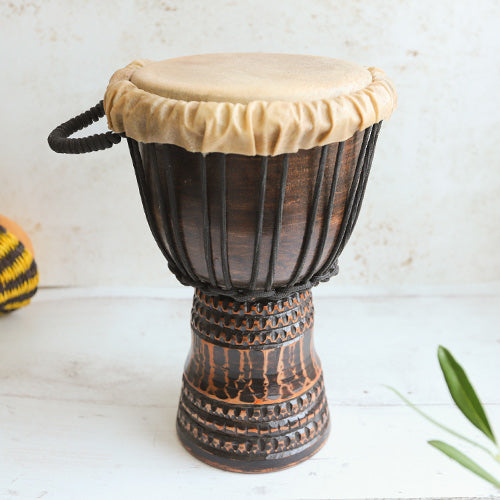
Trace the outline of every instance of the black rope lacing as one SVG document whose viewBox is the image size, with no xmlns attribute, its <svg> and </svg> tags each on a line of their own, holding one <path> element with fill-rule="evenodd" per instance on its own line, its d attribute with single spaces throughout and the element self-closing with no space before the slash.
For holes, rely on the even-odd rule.
<svg viewBox="0 0 500 500">
<path fill-rule="evenodd" d="M 318 210 L 318 200 L 325 174 L 325 167 L 329 146 L 322 147 L 311 206 L 307 219 L 305 234 L 297 265 L 286 285 L 273 287 L 280 239 L 288 171 L 288 154 L 283 155 L 280 185 L 273 231 L 270 260 L 264 287 L 257 289 L 256 285 L 259 272 L 268 164 L 267 157 L 262 157 L 258 195 L 258 208 L 256 216 L 256 234 L 251 275 L 247 288 L 232 287 L 228 258 L 226 156 L 217 153 L 221 165 L 220 194 L 221 223 L 220 246 L 223 284 L 217 283 L 214 266 L 207 184 L 206 159 L 200 154 L 200 168 L 203 227 L 203 245 L 208 281 L 203 281 L 197 277 L 188 257 L 180 230 L 172 163 L 168 161 L 169 147 L 165 148 L 166 157 L 162 158 L 162 167 L 165 171 L 162 177 L 158 177 L 159 166 L 154 144 L 144 148 L 145 162 L 141 157 L 138 143 L 134 139 L 127 138 L 147 219 L 157 243 L 167 260 L 169 269 L 183 285 L 196 287 L 207 295 L 223 295 L 242 302 L 264 299 L 280 300 L 294 293 L 307 290 L 338 274 L 338 259 L 351 235 L 359 214 L 373 158 L 373 154 L 381 122 L 365 129 L 350 189 L 348 192 L 342 221 L 332 249 L 320 269 L 318 269 L 327 240 L 344 150 L 344 142 L 338 143 L 335 164 L 319 242 L 311 263 L 304 276 L 300 279 L 312 237 Z M 154 215 L 151 188 L 155 190 L 155 198 L 160 204 L 160 226 Z M 151 179 L 151 183 L 145 176 L 146 163 Z M 166 208 L 164 204 L 168 204 L 168 216 Z"/>
<path fill-rule="evenodd" d="M 263 288 L 256 288 L 259 275 L 268 165 L 268 157 L 262 157 L 259 185 L 258 205 L 251 275 L 247 288 L 233 287 L 230 273 L 228 251 L 226 154 L 216 153 L 220 166 L 220 208 L 221 212 L 220 249 L 223 284 L 218 285 L 215 272 L 211 234 L 207 179 L 207 168 L 205 156 L 200 155 L 200 168 L 203 227 L 203 246 L 209 282 L 199 280 L 189 260 L 180 229 L 172 165 L 169 159 L 169 147 L 165 148 L 166 157 L 162 158 L 162 176 L 160 172 L 155 144 L 143 149 L 144 158 L 135 139 L 127 139 L 147 220 L 156 241 L 168 263 L 168 267 L 182 284 L 195 287 L 209 295 L 223 295 L 241 302 L 259 299 L 283 299 L 295 292 L 301 292 L 328 280 L 338 273 L 338 259 L 352 233 L 360 212 L 381 122 L 365 129 L 350 188 L 346 198 L 343 217 L 331 251 L 319 269 L 330 228 L 339 174 L 342 165 L 345 142 L 337 143 L 336 159 L 327 203 L 325 209 L 319 241 L 311 263 L 302 278 L 300 278 L 310 246 L 319 206 L 319 197 L 324 179 L 326 159 L 329 151 L 328 145 L 322 147 L 310 210 L 307 217 L 305 232 L 297 263 L 287 284 L 282 286 L 273 286 L 279 249 L 288 172 L 289 154 L 283 154 L 279 192 L 277 200 L 269 264 Z M 81 138 L 68 138 L 74 133 L 92 124 L 105 115 L 102 100 L 96 106 L 55 128 L 48 137 L 50 148 L 59 153 L 78 154 L 107 149 L 120 142 L 125 135 L 109 132 Z M 159 203 L 159 218 L 155 214 L 154 199 Z"/>
<path fill-rule="evenodd" d="M 99 120 L 105 114 L 102 100 L 97 105 L 91 108 L 87 111 L 71 119 L 55 128 L 50 134 L 48 138 L 48 142 L 51 149 L 58 153 L 76 154 L 87 153 L 107 149 L 120 142 L 122 135 L 112 132 L 97 134 L 82 138 L 69 138 L 69 136 Z"/>
</svg>

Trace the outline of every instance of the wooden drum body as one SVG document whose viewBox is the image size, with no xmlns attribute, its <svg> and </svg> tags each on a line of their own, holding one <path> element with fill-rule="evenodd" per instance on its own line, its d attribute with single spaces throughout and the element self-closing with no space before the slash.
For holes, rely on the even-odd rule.
<svg viewBox="0 0 500 500">
<path fill-rule="evenodd" d="M 398 102 L 394 85 L 381 69 L 329 57 L 306 55 L 253 53 L 218 53 L 179 57 L 157 61 L 138 59 L 113 73 L 101 103 L 55 128 L 47 140 L 55 152 L 76 154 L 107 149 L 127 138 L 147 221 L 168 266 L 182 284 L 195 287 L 191 320 L 192 346 L 186 362 L 176 428 L 183 445 L 196 457 L 214 466 L 238 472 L 265 472 L 289 467 L 313 455 L 326 441 L 330 422 L 320 362 L 312 344 L 314 315 L 311 288 L 338 273 L 338 259 L 351 235 L 359 215 L 381 123 L 390 117 Z M 69 136 L 106 115 L 110 132 L 75 138 Z"/>
<path fill-rule="evenodd" d="M 321 447 L 328 435 L 329 416 L 320 363 L 313 345 L 314 312 L 310 288 L 338 273 L 337 261 L 354 228 L 361 206 L 380 126 L 379 122 L 343 142 L 289 154 L 267 157 L 214 153 L 204 155 L 166 144 L 142 143 L 128 139 L 143 204 L 150 228 L 171 269 L 181 283 L 195 287 L 191 324 L 192 346 L 185 367 L 177 423 L 179 437 L 188 451 L 211 465 L 238 472 L 263 472 L 282 469 L 306 459 Z"/>
</svg>

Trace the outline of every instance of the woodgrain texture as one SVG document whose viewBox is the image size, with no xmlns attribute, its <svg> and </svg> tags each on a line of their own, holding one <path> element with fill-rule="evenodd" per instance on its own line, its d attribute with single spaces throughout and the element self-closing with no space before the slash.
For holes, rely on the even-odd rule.
<svg viewBox="0 0 500 500">
<path fill-rule="evenodd" d="M 283 469 L 305 460 L 319 449 L 327 438 L 329 426 L 329 416 L 320 363 L 313 346 L 313 305 L 310 291 L 295 294 L 284 300 L 239 303 L 224 297 L 210 297 L 196 290 L 192 312 L 192 347 L 185 366 L 182 391 L 177 420 L 178 434 L 185 447 L 193 454 L 211 465 L 237 472 L 266 472 Z"/>
<path fill-rule="evenodd" d="M 273 298 L 284 297 L 293 291 L 305 289 L 336 274 L 338 259 L 353 230 L 360 210 L 380 125 L 376 124 L 344 142 L 274 157 L 192 153 L 178 147 L 166 144 L 145 144 L 129 139 L 129 144 L 145 211 L 151 230 L 171 269 L 182 283 L 230 296 L 240 301 L 265 297 Z"/>
<path fill-rule="evenodd" d="M 274 157 L 192 153 L 170 144 L 144 144 L 128 139 L 144 210 L 151 230 L 171 269 L 182 284 L 196 286 L 192 312 L 192 347 L 186 363 L 177 423 L 178 434 L 184 446 L 197 457 L 214 466 L 237 472 L 265 472 L 283 469 L 306 459 L 320 448 L 328 436 L 329 420 L 320 364 L 312 343 L 313 309 L 310 287 L 337 274 L 337 260 L 354 229 L 361 207 L 381 123 L 357 133 L 347 141 Z"/>
</svg>

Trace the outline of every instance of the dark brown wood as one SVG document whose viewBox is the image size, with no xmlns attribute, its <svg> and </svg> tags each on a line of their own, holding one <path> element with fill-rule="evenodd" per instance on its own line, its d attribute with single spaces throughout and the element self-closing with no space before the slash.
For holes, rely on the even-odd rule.
<svg viewBox="0 0 500 500">
<path fill-rule="evenodd" d="M 177 421 L 178 434 L 183 444 L 193 455 L 210 464 L 228 470 L 240 472 L 266 472 L 283 469 L 306 459 L 318 450 L 327 438 L 329 426 L 329 414 L 323 383 L 321 366 L 313 346 L 314 310 L 310 291 L 296 293 L 284 300 L 238 303 L 226 297 L 208 296 L 197 290 L 194 297 L 192 313 L 192 346 L 185 368 Z"/>
<path fill-rule="evenodd" d="M 221 229 L 225 223 L 227 230 L 228 269 L 232 288 L 249 288 L 253 281 L 257 291 L 264 290 L 269 269 L 284 155 L 268 158 L 264 198 L 258 269 L 252 281 L 260 202 L 262 157 L 225 154 L 225 166 L 218 154 L 205 155 L 203 161 L 206 166 L 207 182 L 206 199 L 200 172 L 200 156 L 175 146 L 159 144 L 139 144 L 147 183 L 160 185 L 160 189 L 151 188 L 147 210 L 153 214 L 153 223 L 160 228 L 167 226 L 173 234 L 173 241 L 167 241 L 165 229 L 161 229 L 162 242 L 179 261 L 188 260 L 180 265 L 188 274 L 208 283 L 215 278 L 217 286 L 224 290 L 228 281 L 224 275 L 224 261 Z M 287 284 L 299 264 L 313 198 L 322 149 L 319 147 L 288 155 L 288 171 L 273 288 Z M 334 245 L 344 213 L 346 200 L 351 186 L 364 132 L 359 132 L 344 143 L 344 149 L 337 182 L 332 213 L 329 219 L 325 219 L 339 144 L 331 144 L 327 150 L 324 174 L 318 196 L 316 214 L 312 223 L 312 235 L 305 253 L 299 274 L 295 277 L 298 282 L 308 275 L 313 260 L 317 270 L 324 265 Z M 222 216 L 221 207 L 224 203 L 220 181 L 225 168 L 227 219 Z M 327 237 L 320 256 L 316 256 L 321 233 L 325 225 L 329 225 Z M 211 276 L 211 263 L 207 262 L 205 231 L 209 230 L 209 250 L 215 276 Z M 171 195 L 167 188 L 169 180 L 175 187 Z M 177 223 L 180 234 L 175 238 L 174 227 Z M 208 204 L 207 221 L 204 211 L 204 202 Z"/>
<path fill-rule="evenodd" d="M 381 122 L 369 127 L 343 142 L 272 157 L 214 153 L 203 155 L 169 144 L 146 144 L 127 138 L 146 217 L 152 233 L 170 268 L 181 283 L 196 287 L 192 313 L 192 347 L 185 367 L 177 420 L 177 432 L 185 448 L 198 458 L 214 466 L 236 472 L 269 472 L 289 467 L 308 458 L 324 444 L 329 432 L 329 415 L 320 363 L 313 346 L 314 313 L 310 288 L 338 273 L 337 260 L 352 234 L 361 206 Z M 82 139 L 68 139 L 70 131 L 89 125 L 86 114 L 97 120 L 104 112 L 101 104 L 60 126 L 49 137 L 50 147 L 59 152 L 78 153 L 107 148 L 121 140 L 121 135 L 111 133 Z"/>
<path fill-rule="evenodd" d="M 265 472 L 283 469 L 306 459 L 318 450 L 326 440 L 329 429 L 329 416 L 320 363 L 313 347 L 313 308 L 310 287 L 336 274 L 338 258 L 353 231 L 361 205 L 380 124 L 376 124 L 344 142 L 269 158 L 215 153 L 203 155 L 165 144 L 141 144 L 128 139 L 145 211 L 151 230 L 171 269 L 182 283 L 197 287 L 192 310 L 192 346 L 185 368 L 177 421 L 178 434 L 183 444 L 193 455 L 214 466 L 237 472 Z"/>
</svg>

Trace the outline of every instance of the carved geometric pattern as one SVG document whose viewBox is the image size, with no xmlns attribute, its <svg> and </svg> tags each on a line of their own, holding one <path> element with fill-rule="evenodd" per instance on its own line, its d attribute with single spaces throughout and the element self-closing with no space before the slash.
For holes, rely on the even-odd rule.
<svg viewBox="0 0 500 500">
<path fill-rule="evenodd" d="M 312 296 L 311 291 L 307 290 L 293 293 L 289 296 L 285 298 L 277 300 L 261 300 L 253 302 L 238 302 L 226 296 L 216 295 L 208 295 L 198 289 L 195 289 L 195 297 L 207 307 L 223 312 L 231 312 L 236 313 L 238 312 L 249 313 L 253 310 L 259 313 L 264 313 L 268 315 L 275 314 L 295 307 L 299 305 L 305 300 L 310 300 Z"/>
<path fill-rule="evenodd" d="M 293 293 L 289 298 L 280 300 L 261 300 L 244 303 L 219 296 L 209 296 L 197 290 L 194 297 L 191 324 L 193 333 L 191 351 L 185 366 L 183 384 L 177 419 L 177 429 L 184 446 L 199 458 L 222 468 L 243 472 L 258 472 L 281 469 L 303 460 L 317 451 L 326 439 L 329 426 L 329 416 L 320 363 L 314 348 L 313 337 L 314 310 L 310 291 Z"/>
<path fill-rule="evenodd" d="M 324 394 L 324 386 L 323 379 L 321 376 L 317 383 L 311 389 L 297 397 L 291 399 L 285 402 L 267 405 L 258 405 L 254 404 L 246 405 L 236 405 L 226 403 L 217 399 L 211 398 L 195 390 L 184 380 L 182 389 L 181 400 L 187 402 L 192 406 L 209 415 L 222 418 L 226 417 L 239 422 L 266 422 L 274 420 L 278 417 L 282 419 L 295 416 L 308 409 L 314 406 L 319 398 Z"/>
<path fill-rule="evenodd" d="M 209 296 L 197 290 L 194 296 L 192 314 L 192 327 L 194 332 L 204 339 L 221 345 L 236 346 L 255 346 L 277 344 L 293 340 L 300 336 L 313 324 L 314 309 L 310 291 L 293 294 L 289 299 L 252 303 L 246 303 L 230 302 L 219 297 Z"/>
<path fill-rule="evenodd" d="M 284 403 L 273 405 L 230 405 L 200 394 L 184 382 L 178 414 L 178 426 L 187 433 L 197 445 L 217 455 L 225 454 L 232 459 L 248 459 L 268 456 L 272 454 L 294 453 L 300 448 L 306 448 L 323 435 L 329 424 L 328 408 L 322 378 L 317 384 L 303 395 Z"/>
</svg>

